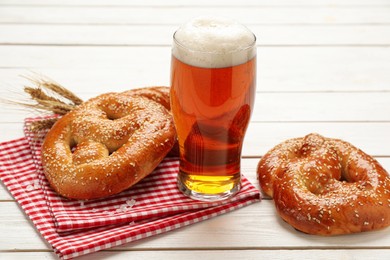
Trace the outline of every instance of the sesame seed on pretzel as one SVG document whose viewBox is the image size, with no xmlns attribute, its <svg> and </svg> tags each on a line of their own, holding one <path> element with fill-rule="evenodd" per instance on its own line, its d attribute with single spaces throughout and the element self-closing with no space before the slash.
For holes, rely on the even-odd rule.
<svg viewBox="0 0 390 260">
<path fill-rule="evenodd" d="M 171 114 L 169 110 L 169 87 L 156 87 L 131 90 L 120 93 L 107 93 L 91 99 L 83 103 L 57 121 L 45 137 L 42 149 L 42 161 L 45 174 L 54 190 L 64 197 L 75 199 L 94 199 L 109 196 L 120 192 L 130 187 L 151 173 L 172 148 L 176 141 L 176 135 Z"/>
<path fill-rule="evenodd" d="M 283 219 L 295 228 L 305 233 L 321 235 L 332 235 L 352 233 L 374 230 L 390 226 L 390 180 L 389 175 L 383 167 L 373 158 L 349 143 L 341 140 L 322 137 L 317 134 L 310 134 L 302 138 L 290 139 L 276 146 L 263 156 L 258 165 L 257 172 L 261 187 L 266 194 L 273 197 L 277 211 Z"/>
</svg>

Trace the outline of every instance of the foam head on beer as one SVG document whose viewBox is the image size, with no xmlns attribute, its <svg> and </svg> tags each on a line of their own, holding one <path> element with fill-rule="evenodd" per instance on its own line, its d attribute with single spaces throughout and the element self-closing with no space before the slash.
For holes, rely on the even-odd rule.
<svg viewBox="0 0 390 260">
<path fill-rule="evenodd" d="M 185 63 L 193 66 L 209 68 L 220 68 L 238 65 L 246 62 L 256 55 L 256 48 L 251 48 L 255 43 L 256 39 L 253 33 L 246 27 L 233 20 L 220 17 L 197 17 L 184 24 L 174 34 L 175 43 L 171 52 L 176 58 Z"/>
</svg>

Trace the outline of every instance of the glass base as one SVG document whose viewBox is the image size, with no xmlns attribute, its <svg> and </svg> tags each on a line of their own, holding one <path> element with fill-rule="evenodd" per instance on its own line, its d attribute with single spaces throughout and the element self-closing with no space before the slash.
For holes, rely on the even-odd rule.
<svg viewBox="0 0 390 260">
<path fill-rule="evenodd" d="M 178 187 L 181 192 L 187 196 L 193 199 L 203 201 L 208 201 L 208 202 L 224 200 L 229 198 L 235 195 L 241 188 L 241 174 L 239 173 L 232 176 L 213 176 L 193 175 L 189 175 L 185 173 L 180 171 L 178 177 Z"/>
</svg>

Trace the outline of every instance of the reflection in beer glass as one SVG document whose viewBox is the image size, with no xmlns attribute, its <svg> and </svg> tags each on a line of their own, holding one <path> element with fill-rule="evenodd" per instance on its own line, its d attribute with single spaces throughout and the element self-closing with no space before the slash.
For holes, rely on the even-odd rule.
<svg viewBox="0 0 390 260">
<path fill-rule="evenodd" d="M 171 101 L 172 111 L 177 132 L 180 151 L 180 169 L 178 177 L 178 186 L 183 193 L 195 199 L 210 201 L 225 199 L 239 191 L 241 182 L 240 161 L 243 141 L 253 107 L 256 83 L 256 38 L 247 28 L 231 20 L 219 18 L 203 18 L 195 18 L 175 31 L 172 49 L 171 74 Z"/>
</svg>

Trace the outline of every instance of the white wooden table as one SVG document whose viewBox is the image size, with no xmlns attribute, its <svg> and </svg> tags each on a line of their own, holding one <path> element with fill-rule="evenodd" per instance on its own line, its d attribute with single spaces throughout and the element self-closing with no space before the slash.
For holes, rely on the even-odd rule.
<svg viewBox="0 0 390 260">
<path fill-rule="evenodd" d="M 255 171 L 258 160 L 268 149 L 288 138 L 302 136 L 311 132 L 317 132 L 329 137 L 341 138 L 352 143 L 375 157 L 389 172 L 390 168 L 390 0 L 384 0 L 267 0 L 216 0 L 166 1 L 80 0 L 0 0 L 0 97 L 17 97 L 26 81 L 18 76 L 34 71 L 53 78 L 85 99 L 109 91 L 119 91 L 143 86 L 169 85 L 170 47 L 173 31 L 182 23 L 191 17 L 202 14 L 218 14 L 234 18 L 249 26 L 258 37 L 258 80 L 255 109 L 244 145 L 242 172 L 258 187 Z M 265 198 L 262 202 L 207 221 L 123 246 L 86 256 L 79 259 L 145 259 L 158 257 L 162 259 L 296 259 L 390 259 L 390 229 L 373 232 L 334 237 L 321 237 L 302 234 L 283 222 L 276 214 L 272 200 Z M 51 249 L 40 236 L 4 186 L 0 184 L 0 259 L 56 259 Z M 12 108 L 1 103 L 0 142 L 21 137 L 23 119 L 33 113 Z"/>
</svg>

